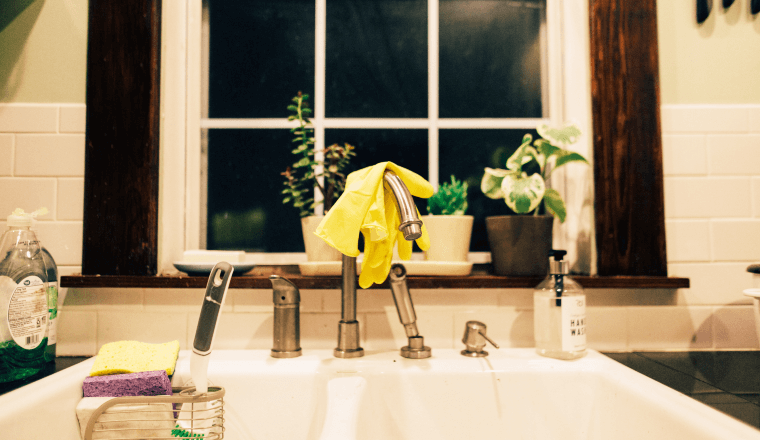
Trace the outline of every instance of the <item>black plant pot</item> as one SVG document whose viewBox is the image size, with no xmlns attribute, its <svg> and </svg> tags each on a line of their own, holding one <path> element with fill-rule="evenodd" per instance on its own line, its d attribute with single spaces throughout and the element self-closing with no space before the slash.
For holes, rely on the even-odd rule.
<svg viewBox="0 0 760 440">
<path fill-rule="evenodd" d="M 548 273 L 549 265 L 549 253 L 552 248 L 552 238 L 553 216 L 513 215 L 511 216 L 496 216 L 486 217 L 486 227 L 492 258 L 494 273 L 498 275 L 511 276 L 544 276 Z"/>
</svg>

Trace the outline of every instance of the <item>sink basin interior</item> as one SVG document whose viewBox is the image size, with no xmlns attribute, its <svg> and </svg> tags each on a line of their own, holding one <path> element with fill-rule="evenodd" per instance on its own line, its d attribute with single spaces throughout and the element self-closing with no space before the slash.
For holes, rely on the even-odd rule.
<svg viewBox="0 0 760 440">
<path fill-rule="evenodd" d="M 566 439 L 760 439 L 760 431 L 652 380 L 592 350 L 585 358 L 570 362 L 538 357 L 532 349 L 494 349 L 488 358 L 465 358 L 455 350 L 433 350 L 433 358 L 422 360 L 402 359 L 397 352 L 369 352 L 361 359 L 335 359 L 330 351 L 313 351 L 294 359 L 273 359 L 263 350 L 213 352 L 209 369 L 209 381 L 225 388 L 225 439 L 321 439 L 324 430 L 334 434 L 329 438 L 386 439 L 450 439 L 475 438 Z M 79 438 L 74 409 L 81 393 L 81 384 L 91 365 L 90 360 L 1 397 L 0 431 L 21 438 Z M 189 383 L 189 353 L 182 351 L 172 383 L 177 386 Z M 52 423 L 33 423 L 44 418 Z"/>
</svg>

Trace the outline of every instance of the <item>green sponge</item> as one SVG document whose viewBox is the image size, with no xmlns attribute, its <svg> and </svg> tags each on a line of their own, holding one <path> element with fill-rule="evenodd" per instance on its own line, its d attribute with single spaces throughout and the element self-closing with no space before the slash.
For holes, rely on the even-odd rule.
<svg viewBox="0 0 760 440">
<path fill-rule="evenodd" d="M 175 341 L 159 344 L 152 344 L 135 341 L 120 341 L 104 344 L 99 351 L 89 376 L 98 376 L 129 373 L 136 373 L 150 371 L 165 370 L 170 377 L 174 370 L 179 351 L 179 342 Z"/>
</svg>

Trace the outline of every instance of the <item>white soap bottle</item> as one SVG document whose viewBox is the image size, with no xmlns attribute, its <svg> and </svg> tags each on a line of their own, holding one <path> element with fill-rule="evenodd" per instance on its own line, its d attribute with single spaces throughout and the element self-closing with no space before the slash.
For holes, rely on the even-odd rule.
<svg viewBox="0 0 760 440">
<path fill-rule="evenodd" d="M 550 254 L 550 272 L 547 278 L 536 287 L 534 293 L 534 330 L 536 350 L 539 355 L 560 359 L 570 360 L 582 357 L 586 354 L 586 329 L 585 322 L 586 318 L 585 309 L 586 299 L 582 287 L 568 276 L 568 263 L 562 259 L 567 252 L 563 250 L 553 250 Z"/>
</svg>

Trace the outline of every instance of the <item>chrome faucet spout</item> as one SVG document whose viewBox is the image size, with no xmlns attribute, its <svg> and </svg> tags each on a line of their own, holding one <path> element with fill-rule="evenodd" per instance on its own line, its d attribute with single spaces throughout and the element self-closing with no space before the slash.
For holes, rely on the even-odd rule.
<svg viewBox="0 0 760 440">
<path fill-rule="evenodd" d="M 334 356 L 340 358 L 347 358 L 360 357 L 364 355 L 364 350 L 360 347 L 359 332 L 359 324 L 356 318 L 356 258 L 343 255 L 342 260 L 342 280 L 341 284 L 342 298 L 341 319 L 339 323 L 338 344 L 334 351 Z M 400 223 L 399 230 L 403 232 L 404 238 L 408 241 L 414 241 L 422 236 L 422 222 L 419 218 L 415 204 L 410 192 L 401 179 L 393 171 L 385 170 L 383 178 L 384 182 L 393 194 L 395 203 L 400 217 Z M 410 336 L 410 346 L 414 338 L 416 342 L 421 342 L 422 336 Z M 416 333 L 416 325 L 414 329 L 410 328 L 406 331 Z M 415 312 L 411 309 L 412 317 Z"/>
<path fill-rule="evenodd" d="M 408 345 L 401 348 L 400 354 L 403 357 L 411 359 L 422 359 L 431 357 L 431 348 L 424 345 L 424 338 L 419 334 L 416 322 L 416 316 L 410 293 L 406 283 L 407 270 L 402 264 L 392 264 L 389 276 L 390 284 L 396 306 L 401 324 L 404 325 L 408 340 Z"/>
<path fill-rule="evenodd" d="M 396 204 L 401 222 L 399 230 L 403 232 L 404 236 L 407 241 L 412 241 L 421 237 L 422 233 L 421 229 L 422 223 L 418 216 L 415 204 L 410 192 L 401 179 L 392 171 L 386 170 L 384 174 L 384 181 L 388 186 L 394 195 L 394 200 Z"/>
</svg>

